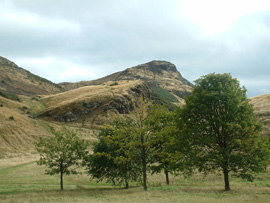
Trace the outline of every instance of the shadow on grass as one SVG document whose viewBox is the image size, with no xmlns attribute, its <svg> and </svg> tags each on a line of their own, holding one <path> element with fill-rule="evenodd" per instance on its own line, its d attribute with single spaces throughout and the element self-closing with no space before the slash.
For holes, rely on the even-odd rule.
<svg viewBox="0 0 270 203">
<path fill-rule="evenodd" d="M 135 192 L 134 190 L 130 190 L 132 188 L 139 188 L 141 187 L 134 186 L 130 187 L 130 189 L 125 189 L 124 187 L 116 186 L 104 186 L 96 187 L 76 185 L 70 185 L 66 187 L 70 187 L 72 186 L 75 188 L 71 189 L 69 188 L 67 189 L 66 190 L 64 186 L 64 190 L 53 188 L 54 189 L 47 188 L 41 189 L 43 188 L 37 189 L 14 189 L 10 188 L 10 190 L 3 191 L 2 192 L 0 188 L 0 195 L 9 195 L 24 194 L 24 195 L 31 194 L 43 194 L 45 193 L 49 195 L 52 194 L 66 194 L 70 195 L 74 194 L 85 193 L 90 194 L 88 195 L 94 194 L 109 193 L 107 192 L 115 193 L 120 192 L 118 193 L 126 192 L 130 192 L 134 191 Z"/>
</svg>

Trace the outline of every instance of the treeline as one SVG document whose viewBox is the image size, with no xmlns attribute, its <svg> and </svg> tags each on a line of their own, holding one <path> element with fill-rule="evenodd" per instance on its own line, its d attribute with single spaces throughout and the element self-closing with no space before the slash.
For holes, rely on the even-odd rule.
<svg viewBox="0 0 270 203">
<path fill-rule="evenodd" d="M 262 128 L 253 113 L 253 109 L 246 96 L 246 89 L 241 87 L 237 79 L 232 78 L 230 74 L 209 74 L 197 80 L 192 94 L 185 98 L 186 104 L 182 107 L 172 111 L 163 106 L 154 106 L 149 102 L 142 99 L 135 102 L 137 107 L 129 118 L 116 118 L 111 125 L 105 125 L 101 131 L 97 142 L 93 144 L 93 152 L 89 153 L 87 149 L 88 143 L 79 139 L 74 132 L 67 131 L 61 132 L 56 132 L 53 138 L 41 139 L 37 145 L 37 149 L 41 156 L 38 164 L 44 164 L 48 166 L 47 174 L 60 174 L 61 180 L 61 189 L 63 189 L 63 174 L 78 173 L 72 168 L 81 165 L 86 167 L 86 172 L 94 179 L 107 181 L 116 184 L 122 184 L 128 189 L 130 181 L 137 181 L 142 182 L 143 188 L 147 191 L 147 175 L 157 173 L 164 172 L 168 185 L 170 181 L 169 174 L 191 176 L 195 170 L 205 174 L 220 171 L 224 174 L 225 191 L 230 190 L 229 173 L 252 182 L 255 173 L 264 172 L 269 162 L 269 142 L 268 137 L 263 137 L 259 134 Z"/>
</svg>

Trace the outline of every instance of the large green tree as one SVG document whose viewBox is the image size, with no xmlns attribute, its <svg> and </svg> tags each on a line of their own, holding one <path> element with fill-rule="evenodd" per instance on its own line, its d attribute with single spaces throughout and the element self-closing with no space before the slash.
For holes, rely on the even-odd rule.
<svg viewBox="0 0 270 203">
<path fill-rule="evenodd" d="M 85 158 L 88 173 L 92 178 L 96 178 L 98 181 L 105 180 L 114 184 L 124 184 L 126 189 L 129 189 L 129 181 L 136 181 L 140 179 L 140 171 L 135 159 L 131 155 L 129 147 L 132 137 L 130 134 L 130 130 L 133 124 L 133 120 L 121 118 L 118 118 L 113 121 L 111 125 L 105 125 L 101 131 L 99 135 L 99 140 L 94 145 L 93 153 Z"/>
<path fill-rule="evenodd" d="M 36 148 L 39 154 L 40 154 L 40 158 L 37 162 L 38 165 L 45 165 L 49 168 L 46 169 L 46 174 L 51 175 L 60 174 L 60 186 L 63 191 L 63 175 L 78 174 L 77 168 L 82 165 L 82 159 L 87 153 L 87 147 L 88 145 L 86 141 L 79 138 L 74 131 L 69 130 L 65 128 L 61 131 L 53 131 L 53 137 L 40 138 L 39 142 L 36 144 Z"/>
<path fill-rule="evenodd" d="M 253 180 L 253 172 L 261 172 L 265 170 L 268 162 L 268 157 L 269 153 L 267 147 L 267 143 L 265 139 L 259 135 L 261 127 L 253 113 L 253 108 L 250 104 L 246 96 L 246 89 L 240 86 L 239 81 L 235 79 L 229 74 L 214 74 L 214 73 L 202 77 L 195 82 L 193 93 L 185 98 L 186 103 L 178 115 L 180 128 L 183 134 L 180 138 L 190 146 L 189 155 L 200 171 L 205 173 L 218 170 L 222 171 L 224 176 L 225 190 L 230 190 L 229 173 L 233 172 L 234 175 L 239 176 L 248 180 Z"/>
</svg>

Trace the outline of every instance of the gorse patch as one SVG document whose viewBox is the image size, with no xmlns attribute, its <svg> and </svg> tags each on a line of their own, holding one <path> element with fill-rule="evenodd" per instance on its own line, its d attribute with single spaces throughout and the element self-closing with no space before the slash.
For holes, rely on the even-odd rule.
<svg viewBox="0 0 270 203">
<path fill-rule="evenodd" d="M 16 95 L 9 93 L 5 93 L 0 91 L 0 96 L 4 97 L 8 99 L 14 100 L 15 101 L 19 101 L 20 102 L 21 101 L 20 97 L 19 97 Z"/>
</svg>

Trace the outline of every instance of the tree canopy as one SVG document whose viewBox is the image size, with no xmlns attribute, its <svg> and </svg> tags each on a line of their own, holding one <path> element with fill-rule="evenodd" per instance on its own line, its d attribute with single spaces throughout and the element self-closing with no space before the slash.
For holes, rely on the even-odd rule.
<svg viewBox="0 0 270 203">
<path fill-rule="evenodd" d="M 40 159 L 37 162 L 38 165 L 45 165 L 49 168 L 46 169 L 46 174 L 51 175 L 60 174 L 60 186 L 63 191 L 63 174 L 69 175 L 78 173 L 77 169 L 82 163 L 82 159 L 87 153 L 87 147 L 88 145 L 86 141 L 79 138 L 74 131 L 71 131 L 65 128 L 61 131 L 53 131 L 53 137 L 40 138 L 39 142 L 36 144 L 36 148 L 40 155 Z"/>
<path fill-rule="evenodd" d="M 229 74 L 214 74 L 214 73 L 202 77 L 195 82 L 195 86 L 193 92 L 185 98 L 186 103 L 180 111 L 178 115 L 179 127 L 183 132 L 183 140 L 190 145 L 190 149 L 189 156 L 199 170 L 206 173 L 218 170 L 223 171 L 225 186 L 225 190 L 230 190 L 229 177 L 229 173 L 233 171 L 233 174 L 249 180 L 253 180 L 253 172 L 260 172 L 266 169 L 269 154 L 266 140 L 260 136 L 261 127 L 253 113 L 253 109 L 246 96 L 246 89 L 240 86 L 239 81 L 235 79 Z"/>
<path fill-rule="evenodd" d="M 129 145 L 131 141 L 132 137 L 130 134 L 130 130 L 133 124 L 133 120 L 121 118 L 118 118 L 113 121 L 112 125 L 105 125 L 99 134 L 99 138 L 98 142 L 94 143 L 94 147 L 93 154 L 92 154 L 85 158 L 88 173 L 92 178 L 96 178 L 98 181 L 105 180 L 114 184 L 124 184 L 126 189 L 129 188 L 129 181 L 136 181 L 140 179 L 140 171 L 138 167 L 135 158 L 134 160 L 130 152 Z"/>
</svg>

